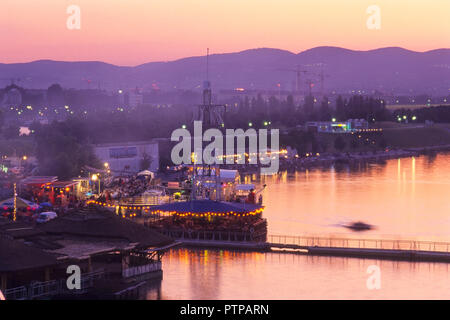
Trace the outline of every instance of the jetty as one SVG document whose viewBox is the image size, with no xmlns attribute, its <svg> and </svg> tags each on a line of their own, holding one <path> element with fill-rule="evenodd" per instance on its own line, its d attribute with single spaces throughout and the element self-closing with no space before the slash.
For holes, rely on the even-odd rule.
<svg viewBox="0 0 450 320">
<path fill-rule="evenodd" d="M 244 241 L 222 241 L 201 239 L 181 238 L 176 240 L 181 246 L 188 247 L 231 249 L 240 249 L 253 251 L 272 252 L 277 252 L 321 256 L 333 256 L 376 259 L 439 262 L 450 262 L 450 242 L 423 241 L 409 240 L 370 239 L 356 238 L 313 237 L 282 235 L 268 235 L 266 242 Z"/>
</svg>

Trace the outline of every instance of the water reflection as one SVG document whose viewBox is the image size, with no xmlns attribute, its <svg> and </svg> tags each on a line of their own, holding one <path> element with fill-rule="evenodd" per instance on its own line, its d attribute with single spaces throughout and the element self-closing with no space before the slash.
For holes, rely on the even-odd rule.
<svg viewBox="0 0 450 320">
<path fill-rule="evenodd" d="M 160 290 L 162 299 L 433 299 L 450 299 L 450 281 L 449 265 L 440 263 L 415 263 L 400 261 L 344 258 L 338 257 L 318 257 L 295 254 L 184 249 L 170 251 L 163 259 L 164 277 Z M 366 284 L 368 276 L 367 269 L 371 265 L 378 265 L 381 270 L 381 290 L 368 290 Z"/>
<path fill-rule="evenodd" d="M 389 160 L 382 163 L 367 163 L 350 166 L 341 165 L 322 169 L 315 168 L 299 172 L 283 172 L 278 175 L 265 177 L 245 176 L 245 183 L 268 183 L 263 195 L 267 207 L 264 214 L 268 220 L 269 230 L 272 234 L 328 236 L 351 238 L 404 239 L 450 241 L 450 202 L 450 154 L 440 154 L 431 157 L 425 156 Z M 178 249 L 171 251 L 163 257 L 164 280 L 154 294 L 148 293 L 148 299 L 450 299 L 450 265 L 442 263 L 416 263 L 395 261 L 330 257 L 316 257 L 297 254 Z M 381 267 L 382 286 L 380 290 L 367 290 L 367 268 L 370 264 Z M 338 226 L 349 221 L 362 221 L 375 225 L 377 229 L 358 234 Z"/>
<path fill-rule="evenodd" d="M 267 207 L 264 213 L 269 223 L 269 233 L 276 234 L 299 235 L 330 236 L 336 235 L 354 237 L 354 233 L 335 226 L 354 221 L 362 221 L 375 225 L 376 229 L 366 232 L 364 236 L 381 239 L 391 238 L 400 239 L 433 240 L 450 241 L 450 221 L 448 214 L 450 207 L 448 202 L 450 181 L 450 154 L 440 154 L 435 157 L 433 166 L 428 166 L 429 156 L 423 156 L 389 160 L 381 163 L 363 163 L 350 166 L 342 164 L 324 169 L 315 168 L 299 172 L 283 172 L 274 176 L 245 180 L 254 183 L 267 183 L 267 187 L 263 193 L 265 203 Z"/>
</svg>

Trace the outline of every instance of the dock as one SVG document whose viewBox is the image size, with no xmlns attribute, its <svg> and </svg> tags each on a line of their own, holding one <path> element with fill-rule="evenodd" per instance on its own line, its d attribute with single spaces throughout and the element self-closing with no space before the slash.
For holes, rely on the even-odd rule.
<svg viewBox="0 0 450 320">
<path fill-rule="evenodd" d="M 281 235 L 269 235 L 266 242 L 238 241 L 192 240 L 193 239 L 177 239 L 181 246 L 188 247 L 225 249 L 231 250 L 235 249 L 255 251 L 272 252 L 278 252 L 319 256 L 331 256 L 376 259 L 401 260 L 408 261 L 450 262 L 450 242 L 444 242 L 425 241 L 407 240 L 365 239 L 312 237 Z"/>
</svg>

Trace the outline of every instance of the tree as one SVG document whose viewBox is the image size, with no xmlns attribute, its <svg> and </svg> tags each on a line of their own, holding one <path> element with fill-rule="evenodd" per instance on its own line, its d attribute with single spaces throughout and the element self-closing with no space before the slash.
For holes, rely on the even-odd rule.
<svg viewBox="0 0 450 320">
<path fill-rule="evenodd" d="M 336 114 L 339 121 L 347 120 L 345 106 L 345 102 L 341 96 L 339 95 L 336 101 Z"/>
<path fill-rule="evenodd" d="M 329 101 L 327 97 L 325 96 L 324 96 L 321 102 L 321 104 L 319 112 L 319 119 L 322 121 L 330 121 L 331 117 L 331 111 L 329 105 Z"/>
<path fill-rule="evenodd" d="M 354 150 L 356 150 L 357 149 L 359 144 L 357 139 L 355 138 L 353 138 L 350 143 L 350 147 Z"/>
<path fill-rule="evenodd" d="M 35 132 L 34 137 L 37 149 L 36 155 L 38 160 L 39 168 L 39 173 L 43 175 L 56 175 L 62 180 L 71 178 L 80 175 L 82 168 L 86 165 L 93 167 L 101 168 L 101 164 L 95 155 L 85 133 L 82 123 L 74 120 L 68 120 L 64 122 L 54 122 L 50 125 L 42 126 Z"/>
<path fill-rule="evenodd" d="M 149 170 L 150 167 L 153 161 L 153 158 L 146 153 L 145 154 L 144 152 L 143 157 L 140 161 L 140 170 Z"/>
<path fill-rule="evenodd" d="M 4 118 L 4 114 L 0 109 L 0 132 L 1 134 L 4 123 L 5 117 Z"/>
<path fill-rule="evenodd" d="M 387 148 L 387 142 L 385 138 L 384 137 L 380 139 L 378 143 L 378 145 L 382 150 L 383 148 L 383 150 Z"/>
<path fill-rule="evenodd" d="M 4 128 L 3 132 L 3 136 L 8 140 L 16 138 L 19 136 L 19 126 L 12 124 L 11 124 Z"/>
<path fill-rule="evenodd" d="M 304 109 L 307 116 L 311 116 L 314 110 L 314 97 L 311 95 L 309 95 L 305 97 Z"/>
<path fill-rule="evenodd" d="M 341 152 L 345 149 L 346 145 L 346 143 L 342 137 L 343 136 L 339 136 L 335 139 L 334 144 L 335 149 Z"/>
<path fill-rule="evenodd" d="M 58 84 L 52 84 L 47 90 L 47 100 L 50 106 L 60 106 L 60 105 L 64 104 L 64 96 L 62 87 Z"/>
</svg>

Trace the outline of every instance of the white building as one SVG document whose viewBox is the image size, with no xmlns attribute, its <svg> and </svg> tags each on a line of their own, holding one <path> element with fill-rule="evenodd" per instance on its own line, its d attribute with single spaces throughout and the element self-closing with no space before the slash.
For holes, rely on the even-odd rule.
<svg viewBox="0 0 450 320">
<path fill-rule="evenodd" d="M 98 159 L 104 163 L 108 163 L 110 169 L 113 175 L 119 175 L 123 173 L 137 173 L 142 170 L 147 169 L 154 172 L 159 170 L 159 147 L 157 142 L 151 141 L 146 141 L 142 142 L 113 143 L 94 145 L 94 151 Z M 143 168 L 141 165 L 143 159 L 148 159 L 151 165 L 147 168 Z"/>
</svg>

